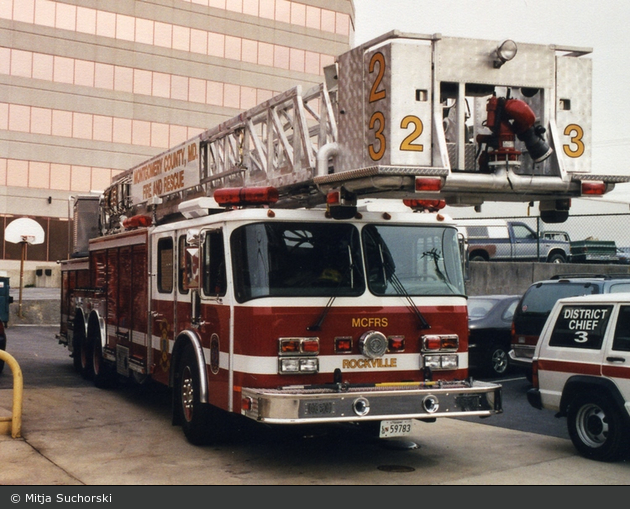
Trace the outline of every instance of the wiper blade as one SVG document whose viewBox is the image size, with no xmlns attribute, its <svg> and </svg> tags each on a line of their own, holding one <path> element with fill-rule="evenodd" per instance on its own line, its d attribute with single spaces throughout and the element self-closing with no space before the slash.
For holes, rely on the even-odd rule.
<svg viewBox="0 0 630 509">
<path fill-rule="evenodd" d="M 348 272 L 350 273 L 350 285 L 352 289 L 354 286 L 354 261 L 350 245 L 348 245 L 348 250 L 349 264 L 345 274 L 340 279 L 331 296 L 325 306 L 317 322 L 312 325 L 307 327 L 307 331 L 319 331 L 331 307 L 339 293 L 344 280 Z"/>
<path fill-rule="evenodd" d="M 393 271 L 390 276 L 390 280 L 393 286 L 397 293 L 405 298 L 409 304 L 409 309 L 414 313 L 418 320 L 421 329 L 430 329 L 431 327 L 420 311 L 400 280 L 396 274 Z"/>
</svg>

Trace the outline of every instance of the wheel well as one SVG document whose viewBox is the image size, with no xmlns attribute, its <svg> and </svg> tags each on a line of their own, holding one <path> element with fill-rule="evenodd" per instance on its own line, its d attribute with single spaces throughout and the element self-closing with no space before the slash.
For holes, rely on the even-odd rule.
<svg viewBox="0 0 630 509">
<path fill-rule="evenodd" d="M 560 404 L 559 416 L 566 416 L 569 407 L 576 396 L 590 392 L 595 393 L 599 396 L 608 397 L 622 412 L 623 418 L 627 425 L 630 425 L 630 416 L 625 409 L 625 400 L 614 383 L 609 379 L 598 377 L 576 376 L 570 378 L 566 383 L 562 393 Z"/>
<path fill-rule="evenodd" d="M 197 334 L 191 331 L 183 331 L 176 338 L 171 357 L 169 380 L 169 385 L 172 389 L 175 386 L 178 368 L 181 359 L 186 346 L 191 345 L 194 349 L 198 365 L 200 376 L 200 401 L 203 403 L 208 403 L 208 383 L 206 365 L 200 338 Z"/>
<path fill-rule="evenodd" d="M 476 250 L 472 250 L 469 254 L 469 259 L 471 260 L 476 257 L 480 257 L 487 261 L 489 260 L 489 256 L 487 252 L 485 250 L 479 249 L 474 249 Z"/>
<path fill-rule="evenodd" d="M 547 258 L 550 259 L 554 256 L 559 255 L 561 255 L 566 261 L 567 257 L 567 253 L 561 249 L 554 249 L 550 251 Z"/>
</svg>

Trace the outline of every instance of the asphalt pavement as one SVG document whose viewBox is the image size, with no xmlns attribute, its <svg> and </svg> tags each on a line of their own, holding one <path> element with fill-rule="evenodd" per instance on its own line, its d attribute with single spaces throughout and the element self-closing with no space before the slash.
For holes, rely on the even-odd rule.
<svg viewBox="0 0 630 509">
<path fill-rule="evenodd" d="M 367 438 L 345 428 L 318 433 L 303 433 L 295 428 L 271 429 L 255 423 L 238 421 L 233 439 L 203 448 L 186 442 L 180 427 L 171 426 L 170 403 L 166 389 L 137 386 L 106 390 L 98 389 L 74 372 L 68 352 L 55 341 L 56 327 L 9 327 L 9 351 L 13 351 L 24 373 L 24 395 L 21 438 L 0 435 L 0 486 L 86 486 L 277 485 L 626 485 L 630 480 L 630 462 L 601 463 L 581 458 L 568 439 L 486 425 L 491 419 L 472 421 L 447 418 L 431 424 L 414 421 L 411 435 L 404 439 L 379 440 Z M 11 372 L 6 368 L 0 379 L 0 407 L 11 407 Z M 0 489 L 0 502 L 5 492 Z"/>
</svg>

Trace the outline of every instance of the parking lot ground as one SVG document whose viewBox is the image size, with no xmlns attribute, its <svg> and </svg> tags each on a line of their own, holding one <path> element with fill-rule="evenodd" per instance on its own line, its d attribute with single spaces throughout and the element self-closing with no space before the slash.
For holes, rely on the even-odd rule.
<svg viewBox="0 0 630 509">
<path fill-rule="evenodd" d="M 54 339 L 54 328 L 19 329 L 9 329 L 15 342 L 16 356 L 25 368 L 24 407 L 22 417 L 22 439 L 0 436 L 0 485 L 6 485 L 327 485 L 550 485 L 600 485 L 627 484 L 630 477 L 630 462 L 600 463 L 579 457 L 568 439 L 486 425 L 491 418 L 472 422 L 456 419 L 440 419 L 435 423 L 414 422 L 411 436 L 406 439 L 376 440 L 344 427 L 307 431 L 297 427 L 277 429 L 237 419 L 234 423 L 234 437 L 228 441 L 205 447 L 193 446 L 186 441 L 180 428 L 171 425 L 169 393 L 166 389 L 137 386 L 106 390 L 98 389 L 75 373 L 67 353 Z M 0 376 L 0 407 L 10 406 L 11 392 L 9 372 Z"/>
</svg>

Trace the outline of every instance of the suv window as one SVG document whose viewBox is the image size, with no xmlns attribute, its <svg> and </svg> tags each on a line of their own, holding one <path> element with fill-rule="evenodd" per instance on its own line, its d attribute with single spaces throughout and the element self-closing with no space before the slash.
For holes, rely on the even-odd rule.
<svg viewBox="0 0 630 509">
<path fill-rule="evenodd" d="M 613 305 L 564 305 L 560 311 L 549 341 L 550 346 L 596 350 L 601 348 L 606 329 L 612 310 Z"/>
<path fill-rule="evenodd" d="M 514 317 L 515 332 L 519 334 L 535 335 L 539 335 L 550 312 L 557 301 L 561 298 L 599 293 L 599 288 L 595 285 L 591 283 L 570 283 L 558 282 L 560 283 L 538 284 L 530 287 L 524 295 L 519 307 L 516 309 Z"/>
<path fill-rule="evenodd" d="M 612 348 L 613 350 L 629 352 L 630 350 L 630 306 L 621 306 L 620 308 L 615 331 Z"/>
</svg>

